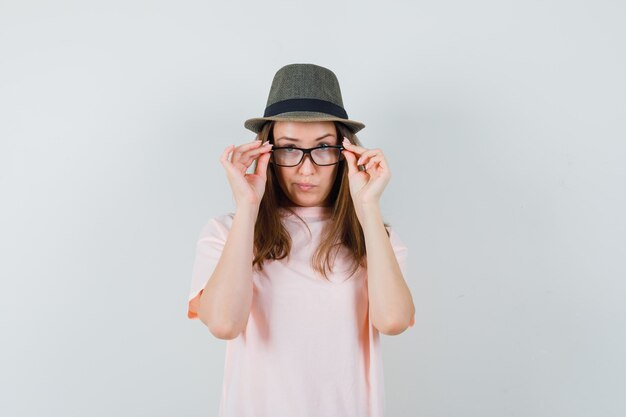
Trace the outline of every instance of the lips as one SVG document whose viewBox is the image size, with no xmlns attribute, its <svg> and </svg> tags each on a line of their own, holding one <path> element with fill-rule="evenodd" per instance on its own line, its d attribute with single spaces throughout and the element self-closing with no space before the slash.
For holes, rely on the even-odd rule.
<svg viewBox="0 0 626 417">
<path fill-rule="evenodd" d="M 296 186 L 300 189 L 305 191 L 308 190 L 315 188 L 316 186 L 312 184 L 304 183 L 295 183 Z"/>
</svg>

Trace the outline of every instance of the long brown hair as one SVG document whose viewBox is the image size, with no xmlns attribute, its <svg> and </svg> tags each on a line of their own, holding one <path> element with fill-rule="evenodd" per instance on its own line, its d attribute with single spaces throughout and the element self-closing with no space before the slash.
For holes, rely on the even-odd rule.
<svg viewBox="0 0 626 417">
<path fill-rule="evenodd" d="M 336 178 L 329 196 L 331 207 L 331 220 L 324 229 L 320 244 L 311 260 L 311 266 L 326 279 L 342 244 L 353 254 L 353 265 L 350 276 L 354 274 L 360 266 L 366 268 L 367 264 L 365 240 L 362 228 L 356 215 L 349 188 L 347 161 L 342 157 L 339 163 Z M 291 249 L 292 241 L 290 236 L 282 222 L 279 208 L 284 208 L 289 211 L 288 206 L 293 205 L 282 190 L 279 184 L 275 165 L 270 162 L 267 169 L 267 179 L 264 195 L 261 201 L 254 231 L 254 256 L 253 265 L 262 270 L 264 261 L 283 259 L 289 255 Z M 341 122 L 334 122 L 338 141 L 345 136 L 351 143 L 361 146 L 357 136 Z M 260 130 L 256 137 L 263 143 L 267 142 L 274 143 L 273 132 L 275 121 L 268 121 Z M 383 223 L 389 236 L 388 223 Z M 296 213 L 291 212 L 298 217 Z"/>
</svg>

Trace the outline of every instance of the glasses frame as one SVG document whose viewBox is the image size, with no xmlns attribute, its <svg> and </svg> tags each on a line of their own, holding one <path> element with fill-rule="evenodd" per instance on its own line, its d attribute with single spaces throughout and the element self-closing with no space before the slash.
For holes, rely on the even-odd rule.
<svg viewBox="0 0 626 417">
<path fill-rule="evenodd" d="M 272 154 L 272 162 L 278 166 L 287 167 L 292 167 L 300 165 L 304 159 L 304 157 L 308 154 L 311 160 L 315 165 L 322 166 L 330 166 L 335 165 L 339 163 L 344 159 L 344 155 L 340 152 L 338 161 L 334 163 L 328 164 L 318 164 L 312 156 L 311 151 L 322 148 L 335 148 L 341 150 L 339 151 L 346 149 L 340 145 L 320 145 L 313 148 L 303 148 L 292 146 L 272 147 L 271 152 L 282 149 L 296 149 L 302 151 L 302 156 L 300 160 L 296 164 L 292 165 L 286 165 L 278 164 L 275 160 L 274 156 Z"/>
</svg>

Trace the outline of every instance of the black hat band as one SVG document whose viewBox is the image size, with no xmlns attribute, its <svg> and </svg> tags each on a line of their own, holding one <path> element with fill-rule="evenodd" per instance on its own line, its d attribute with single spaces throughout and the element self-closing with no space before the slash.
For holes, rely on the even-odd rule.
<svg viewBox="0 0 626 417">
<path fill-rule="evenodd" d="M 299 98 L 295 99 L 290 99 L 277 102 L 265 108 L 264 117 L 269 117 L 288 112 L 301 111 L 319 112 L 329 114 L 344 119 L 348 119 L 348 116 L 344 108 L 328 101 L 318 99 L 306 98 Z"/>
</svg>

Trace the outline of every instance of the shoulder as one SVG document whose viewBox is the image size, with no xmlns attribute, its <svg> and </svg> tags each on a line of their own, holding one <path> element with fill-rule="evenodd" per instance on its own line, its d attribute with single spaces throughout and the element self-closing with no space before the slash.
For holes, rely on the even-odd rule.
<svg viewBox="0 0 626 417">
<path fill-rule="evenodd" d="M 401 248 L 406 251 L 406 245 L 405 245 L 403 240 L 399 235 L 395 227 L 389 226 L 387 226 L 385 227 L 389 234 L 389 238 L 394 248 Z"/>
<path fill-rule="evenodd" d="M 391 239 L 392 235 L 397 235 L 396 229 L 394 226 L 390 225 L 386 226 L 385 225 L 385 230 L 386 228 L 388 234 Z"/>
<path fill-rule="evenodd" d="M 223 214 L 217 215 L 210 218 L 205 222 L 200 233 L 201 237 L 210 236 L 215 236 L 226 237 L 232 226 L 233 221 L 234 217 L 234 213 L 225 213 Z"/>
</svg>

